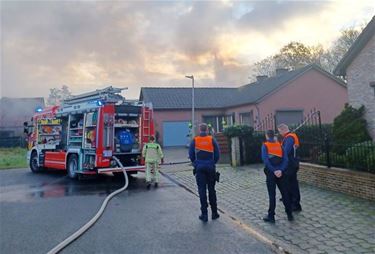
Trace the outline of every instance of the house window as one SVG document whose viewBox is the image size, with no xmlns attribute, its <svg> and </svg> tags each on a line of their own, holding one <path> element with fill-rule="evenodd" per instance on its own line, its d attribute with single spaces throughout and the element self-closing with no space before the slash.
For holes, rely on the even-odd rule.
<svg viewBox="0 0 375 254">
<path fill-rule="evenodd" d="M 276 124 L 278 125 L 282 123 L 289 125 L 296 125 L 302 122 L 303 120 L 303 110 L 280 110 L 276 111 Z"/>
<path fill-rule="evenodd" d="M 233 125 L 233 115 L 220 115 L 218 116 L 203 116 L 203 122 L 204 122 L 211 125 L 213 128 L 215 132 L 222 132 L 224 128 L 224 121 L 226 126 L 227 124 L 228 126 Z"/>
<path fill-rule="evenodd" d="M 375 81 L 371 81 L 373 82 L 370 82 L 369 86 L 370 84 L 370 87 L 372 87 L 374 91 L 374 96 L 375 94 Z"/>
<path fill-rule="evenodd" d="M 251 111 L 252 112 L 241 113 L 239 114 L 240 122 L 241 125 L 245 125 L 253 127 L 254 123 L 253 116 L 253 112 Z"/>
</svg>

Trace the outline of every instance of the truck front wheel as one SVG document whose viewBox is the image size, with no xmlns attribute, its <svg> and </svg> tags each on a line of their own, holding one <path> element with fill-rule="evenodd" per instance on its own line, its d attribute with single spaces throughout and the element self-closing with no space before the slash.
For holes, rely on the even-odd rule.
<svg viewBox="0 0 375 254">
<path fill-rule="evenodd" d="M 68 165 L 67 169 L 68 173 L 68 176 L 73 179 L 77 178 L 78 164 L 78 156 L 75 154 L 73 154 L 69 156 L 68 161 Z"/>
<path fill-rule="evenodd" d="M 38 155 L 36 151 L 33 151 L 31 155 L 30 161 L 29 165 L 31 170 L 33 173 L 37 173 L 41 171 L 43 168 L 38 165 Z"/>
</svg>

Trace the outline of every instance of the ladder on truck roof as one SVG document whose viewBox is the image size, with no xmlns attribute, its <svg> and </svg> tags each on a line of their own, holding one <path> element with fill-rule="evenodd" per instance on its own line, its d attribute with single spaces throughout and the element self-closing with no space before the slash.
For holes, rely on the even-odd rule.
<svg viewBox="0 0 375 254">
<path fill-rule="evenodd" d="M 98 89 L 92 92 L 89 92 L 74 96 L 64 100 L 63 103 L 67 105 L 68 105 L 90 101 L 95 101 L 95 100 L 104 102 L 109 103 L 115 103 L 119 101 L 120 100 L 124 100 L 124 96 L 123 98 L 119 93 L 123 90 L 128 89 L 126 88 L 117 88 L 110 86 L 103 89 Z"/>
<path fill-rule="evenodd" d="M 79 112 L 79 113 L 91 111 L 100 106 L 107 103 L 116 103 L 120 101 L 124 102 L 125 98 L 120 95 L 121 91 L 128 88 L 117 88 L 110 86 L 103 89 L 98 89 L 92 92 L 84 93 L 79 95 L 73 96 L 69 98 L 64 100 L 61 106 L 57 111 L 57 116 L 66 116 L 72 112 Z"/>
</svg>

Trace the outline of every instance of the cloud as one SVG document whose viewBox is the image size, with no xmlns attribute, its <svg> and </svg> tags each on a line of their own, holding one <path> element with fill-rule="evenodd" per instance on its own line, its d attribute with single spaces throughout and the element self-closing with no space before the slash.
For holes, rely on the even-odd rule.
<svg viewBox="0 0 375 254">
<path fill-rule="evenodd" d="M 185 74 L 195 74 L 198 86 L 211 85 L 237 86 L 247 82 L 251 63 L 274 53 L 282 46 L 293 39 L 313 44 L 320 42 L 326 45 L 335 38 L 342 27 L 369 19 L 374 14 L 370 1 L 352 2 L 347 1 L 333 2 L 286 2 L 282 1 L 250 2 L 225 1 L 219 2 L 140 2 L 132 1 L 126 2 L 50 1 L 33 1 L 11 2 L 1 2 L 1 96 L 21 97 L 30 96 L 47 96 L 50 88 L 57 87 L 66 84 L 74 94 L 106 86 L 110 84 L 123 87 L 129 87 L 128 96 L 134 98 L 138 97 L 140 86 L 185 86 L 191 83 L 184 78 Z"/>
<path fill-rule="evenodd" d="M 326 1 L 258 1 L 246 4 L 251 6 L 251 8 L 239 18 L 238 22 L 240 26 L 249 29 L 259 31 L 271 32 L 278 29 L 283 29 L 286 24 L 286 22 L 292 18 L 304 16 L 314 15 L 330 5 L 330 2 Z"/>
</svg>

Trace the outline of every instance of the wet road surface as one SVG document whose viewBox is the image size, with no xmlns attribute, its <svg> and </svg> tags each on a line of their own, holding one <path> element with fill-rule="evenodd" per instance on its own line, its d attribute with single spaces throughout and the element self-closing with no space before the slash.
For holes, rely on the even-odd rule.
<svg viewBox="0 0 375 254">
<path fill-rule="evenodd" d="M 162 178 L 162 183 L 158 189 L 145 190 L 144 175 L 140 174 L 131 178 L 129 189 L 112 199 L 104 214 L 97 223 L 79 239 L 62 251 L 62 253 L 273 253 L 269 248 L 255 239 L 223 217 L 216 221 L 211 221 L 207 224 L 201 223 L 197 218 L 199 211 L 199 201 L 196 196 L 189 193 L 166 178 Z M 91 218 L 97 211 L 106 195 L 123 185 L 123 180 L 104 175 L 96 179 L 89 179 L 82 181 L 73 181 L 60 172 L 51 172 L 39 174 L 33 174 L 27 169 L 0 170 L 0 245 L 1 253 L 45 253 L 63 240 Z"/>
</svg>

